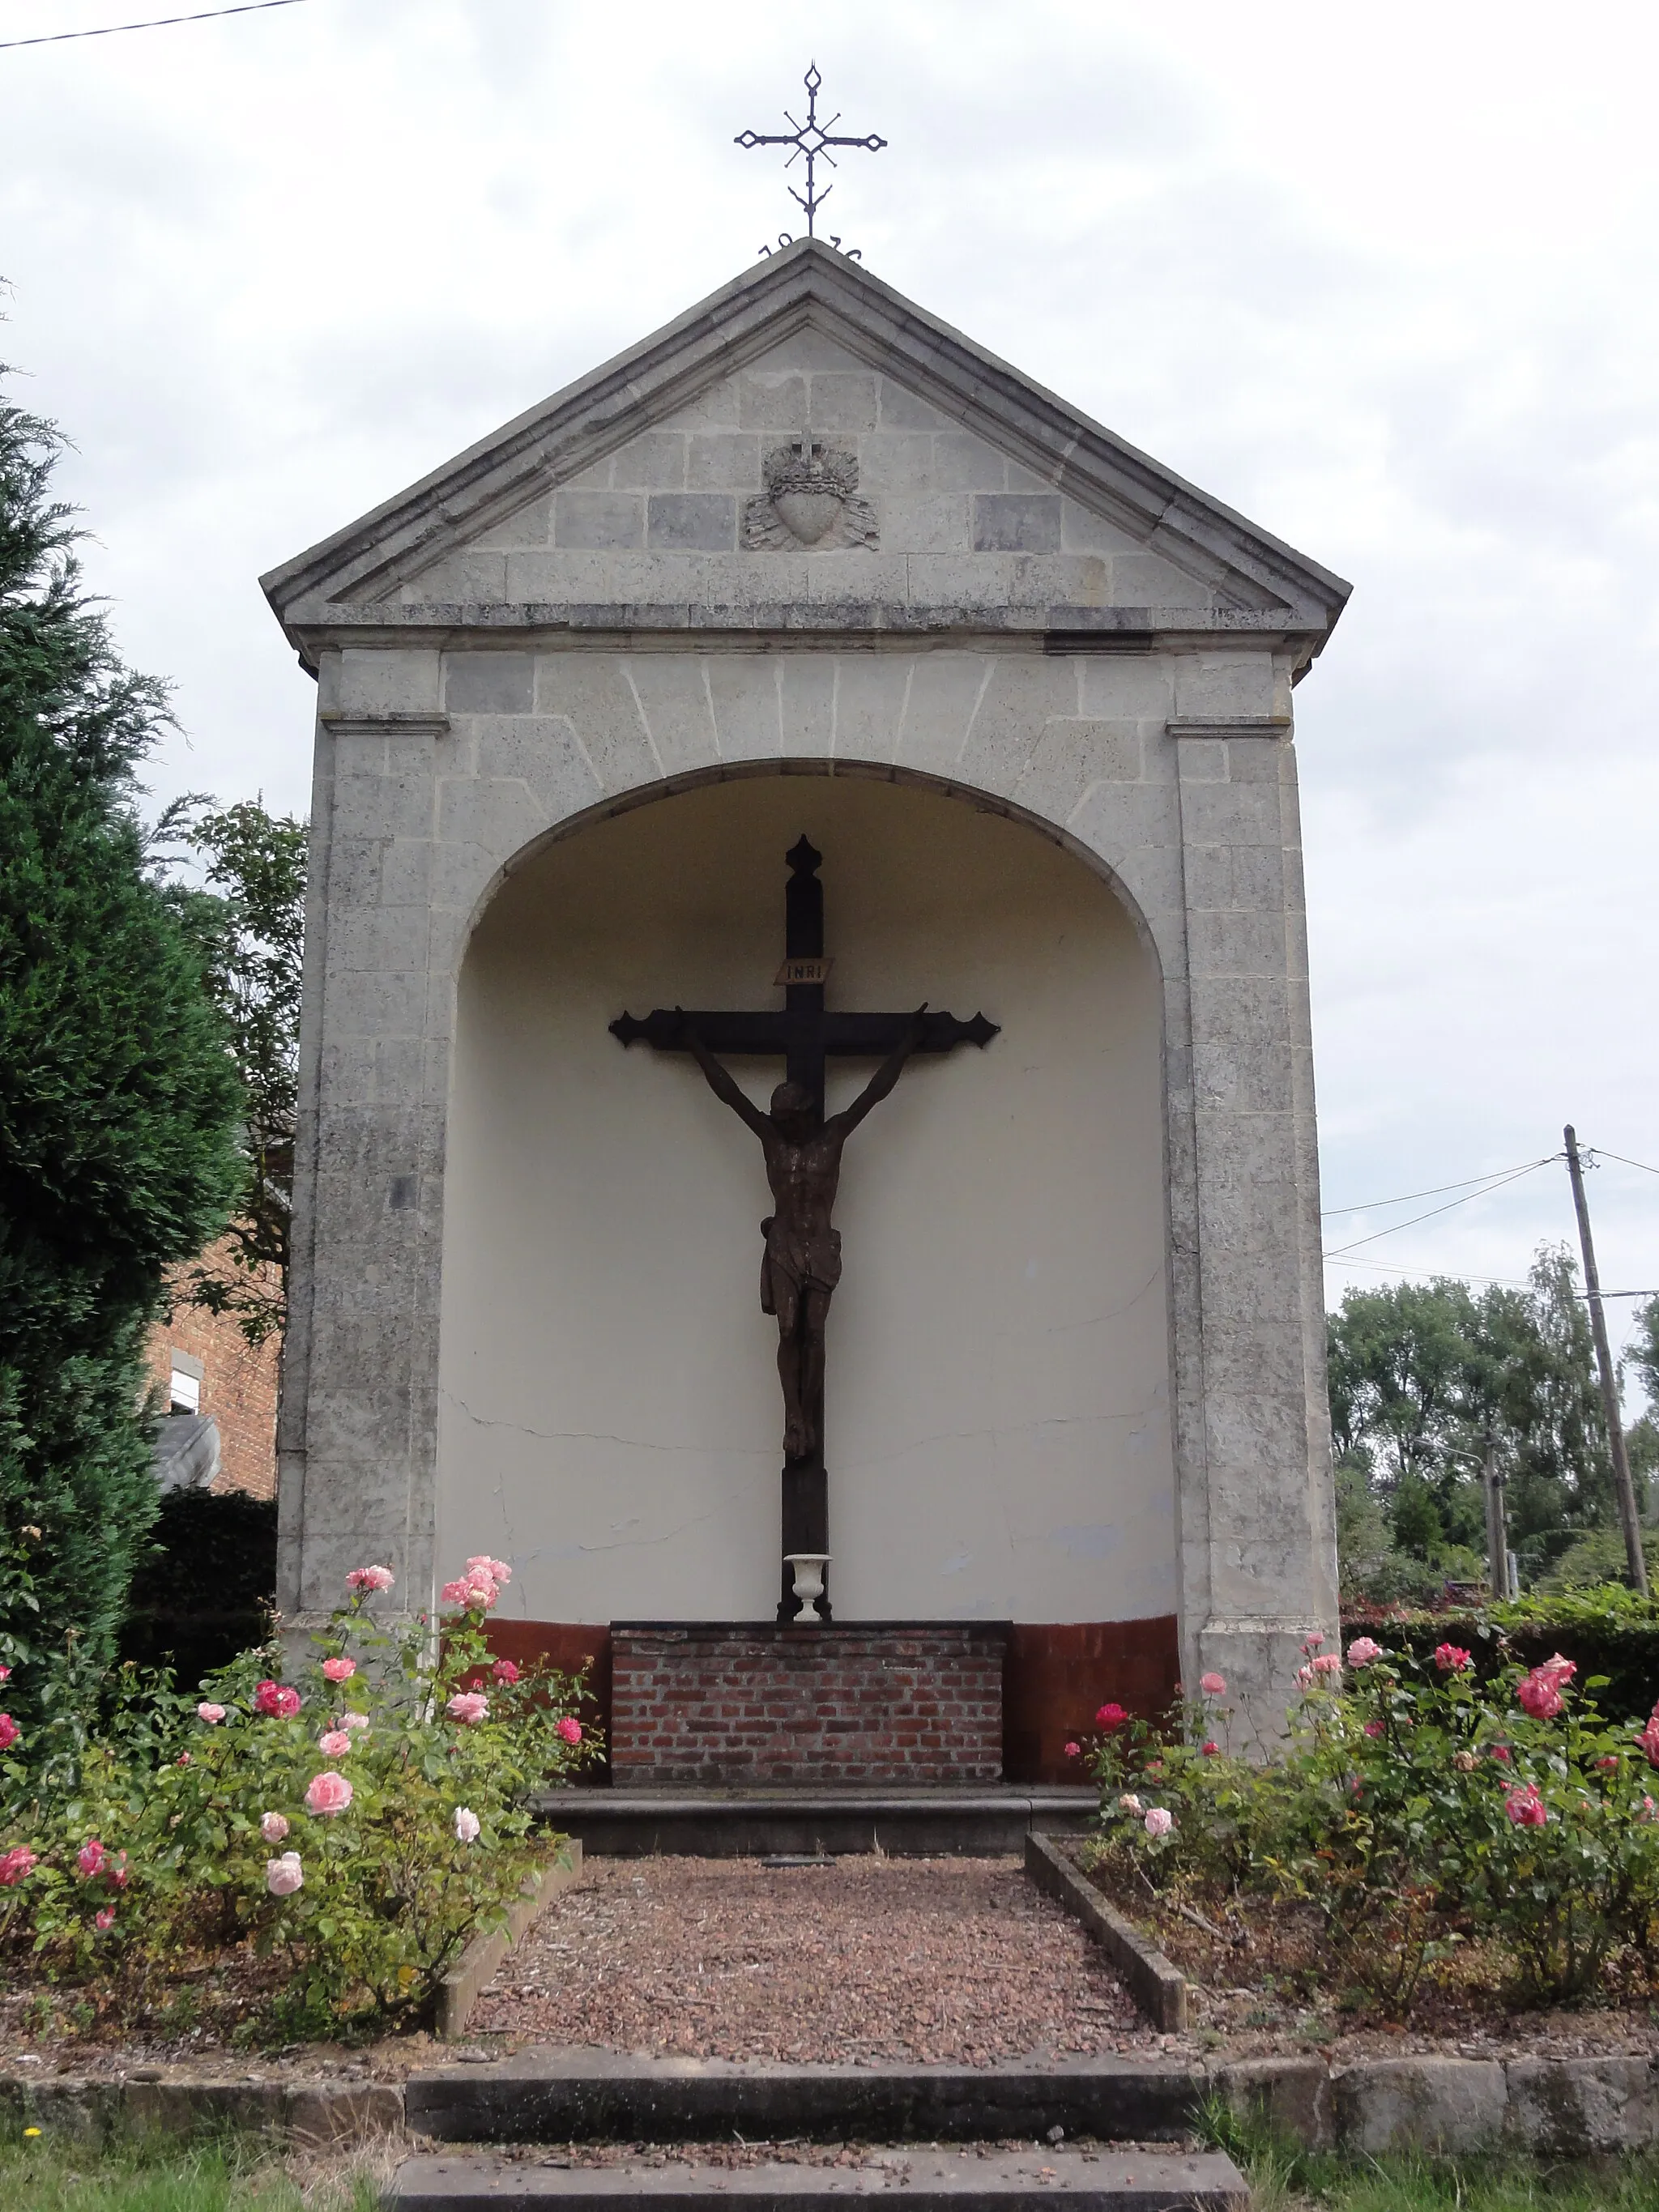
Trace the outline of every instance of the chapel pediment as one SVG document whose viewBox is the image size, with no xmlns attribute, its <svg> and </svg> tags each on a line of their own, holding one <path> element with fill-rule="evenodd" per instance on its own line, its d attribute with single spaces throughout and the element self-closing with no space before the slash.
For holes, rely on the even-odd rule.
<svg viewBox="0 0 1659 2212">
<path fill-rule="evenodd" d="M 1320 644 L 1347 596 L 1347 585 L 1174 476 L 817 241 L 804 240 L 770 258 L 627 353 L 529 411 L 410 489 L 262 580 L 302 656 L 311 635 L 357 624 L 743 629 L 993 627 L 1085 633 L 1287 629 Z"/>
</svg>

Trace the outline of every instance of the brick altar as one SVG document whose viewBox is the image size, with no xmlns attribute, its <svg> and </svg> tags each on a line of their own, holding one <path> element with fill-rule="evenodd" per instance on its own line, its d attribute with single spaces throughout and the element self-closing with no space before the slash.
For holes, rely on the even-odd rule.
<svg viewBox="0 0 1659 2212">
<path fill-rule="evenodd" d="M 611 1632 L 611 1771 L 617 1784 L 956 1785 L 998 1780 L 1003 1771 L 1003 1676 L 1010 1631 L 1006 1623 L 922 1623 L 828 1625 L 814 1631 L 768 1624 L 614 1624 Z"/>
</svg>

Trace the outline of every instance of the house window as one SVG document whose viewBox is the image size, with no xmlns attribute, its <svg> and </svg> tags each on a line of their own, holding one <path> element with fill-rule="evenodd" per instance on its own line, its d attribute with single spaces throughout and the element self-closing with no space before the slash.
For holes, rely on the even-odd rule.
<svg viewBox="0 0 1659 2212">
<path fill-rule="evenodd" d="M 174 1349 L 171 1354 L 169 1412 L 172 1415 L 199 1414 L 204 1370 L 202 1360 L 190 1354 Z"/>
</svg>

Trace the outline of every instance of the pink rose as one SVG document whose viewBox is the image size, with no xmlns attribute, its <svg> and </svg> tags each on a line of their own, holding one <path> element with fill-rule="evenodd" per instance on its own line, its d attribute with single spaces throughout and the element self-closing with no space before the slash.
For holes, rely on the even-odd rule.
<svg viewBox="0 0 1659 2212">
<path fill-rule="evenodd" d="M 1207 1757 L 1218 1756 L 1220 1747 L 1215 1740 L 1208 1740 L 1201 1747 L 1201 1755 Z"/>
<path fill-rule="evenodd" d="M 1449 1642 L 1443 1642 L 1435 1650 L 1432 1656 L 1437 1667 L 1443 1672 L 1455 1672 L 1467 1669 L 1473 1665 L 1472 1655 L 1468 1650 L 1452 1644 Z"/>
<path fill-rule="evenodd" d="M 1200 1676 L 1200 1690 L 1205 1695 L 1218 1696 L 1225 1693 L 1227 1686 L 1224 1677 L 1215 1672 L 1207 1672 Z"/>
<path fill-rule="evenodd" d="M 475 1725 L 486 1718 L 489 1710 L 489 1698 L 484 1693 L 475 1692 L 462 1692 L 453 1694 L 447 1701 L 447 1711 L 453 1718 L 465 1725 Z"/>
<path fill-rule="evenodd" d="M 509 1565 L 485 1555 L 474 1555 L 466 1561 L 469 1579 L 475 1575 L 480 1575 L 503 1587 L 512 1580 L 512 1570 Z"/>
<path fill-rule="evenodd" d="M 192 1754 L 187 1750 L 179 1752 L 174 1764 L 179 1767 L 186 1766 L 192 1763 Z"/>
<path fill-rule="evenodd" d="M 344 1811 L 351 1803 L 353 1796 L 352 1784 L 338 1772 L 330 1770 L 315 1777 L 306 1790 L 306 1802 L 308 1810 L 315 1816 L 331 1818 Z"/>
<path fill-rule="evenodd" d="M 20 1739 L 21 1732 L 14 1717 L 8 1713 L 0 1712 L 0 1753 L 11 1748 Z"/>
<path fill-rule="evenodd" d="M 1322 1632 L 1311 1632 L 1304 1640 L 1302 1649 L 1305 1654 L 1310 1655 L 1318 1650 L 1326 1640 Z"/>
<path fill-rule="evenodd" d="M 1347 1658 L 1349 1665 L 1357 1668 L 1364 1668 L 1384 1656 L 1382 1647 L 1370 1638 L 1363 1636 L 1354 1639 L 1348 1647 Z"/>
<path fill-rule="evenodd" d="M 267 1861 L 266 1886 L 270 1894 L 281 1898 L 290 1896 L 303 1887 L 304 1878 L 301 1858 L 298 1851 L 290 1851 Z"/>
<path fill-rule="evenodd" d="M 1617 1771 L 1621 1763 L 1617 1754 L 1607 1754 L 1598 1758 L 1595 1763 L 1598 1770 L 1605 1771 Z"/>
<path fill-rule="evenodd" d="M 1644 1794 L 1642 1808 L 1636 1816 L 1639 1821 L 1651 1822 L 1659 1817 L 1659 1808 L 1656 1807 L 1655 1801 L 1651 1796 Z"/>
<path fill-rule="evenodd" d="M 1364 1723 L 1364 1732 L 1368 1738 L 1379 1738 L 1385 1733 L 1385 1724 L 1381 1719 L 1374 1718 Z"/>
<path fill-rule="evenodd" d="M 1503 1763 L 1509 1763 L 1511 1756 L 1510 1747 L 1503 1744 L 1497 1744 L 1491 1747 L 1490 1755 L 1492 1759 Z"/>
<path fill-rule="evenodd" d="M 116 1916 L 113 1907 L 106 1907 L 99 1911 L 94 1917 L 94 1926 L 100 1932 L 106 1932 L 113 1925 Z"/>
<path fill-rule="evenodd" d="M 89 1837 L 76 1853 L 76 1865 L 81 1879 L 91 1879 L 104 1871 L 107 1854 L 101 1842 L 96 1837 Z"/>
<path fill-rule="evenodd" d="M 1314 1657 L 1310 1663 L 1311 1674 L 1316 1678 L 1333 1678 L 1340 1675 L 1342 1665 L 1341 1658 L 1337 1654 L 1326 1654 Z"/>
<path fill-rule="evenodd" d="M 1516 1685 L 1516 1696 L 1522 1709 L 1536 1719 L 1553 1719 L 1563 1711 L 1563 1692 L 1577 1671 L 1576 1664 L 1557 1655 L 1533 1669 Z"/>
<path fill-rule="evenodd" d="M 455 1580 L 447 1583 L 441 1588 L 441 1597 L 444 1604 L 467 1609 L 487 1611 L 496 1603 L 499 1593 L 495 1583 L 488 1577 L 474 1574 L 462 1580 Z"/>
<path fill-rule="evenodd" d="M 263 1839 L 273 1844 L 283 1842 L 289 1833 L 290 1823 L 283 1814 L 273 1811 L 265 1813 L 261 1818 L 260 1831 Z"/>
<path fill-rule="evenodd" d="M 1636 1739 L 1638 1744 L 1646 1756 L 1650 1765 L 1659 1768 L 1659 1707 L 1655 1711 Z"/>
<path fill-rule="evenodd" d="M 1095 1717 L 1097 1726 L 1108 1731 L 1113 1731 L 1123 1725 L 1128 1717 L 1125 1709 L 1118 1703 L 1109 1701 L 1099 1708 Z"/>
<path fill-rule="evenodd" d="M 1139 1818 L 1145 1809 L 1141 1798 L 1133 1793 L 1121 1794 L 1117 1802 L 1118 1808 L 1133 1816 Z"/>
<path fill-rule="evenodd" d="M 348 1711 L 340 1717 L 339 1727 L 345 1731 L 362 1731 L 370 1729 L 370 1720 L 367 1715 L 353 1711 Z"/>
<path fill-rule="evenodd" d="M 346 1586 L 350 1590 L 360 1593 L 383 1592 L 391 1589 L 394 1583 L 394 1577 L 388 1568 L 377 1565 L 350 1571 L 345 1577 Z"/>
<path fill-rule="evenodd" d="M 325 1756 L 331 1758 L 340 1758 L 348 1754 L 353 1747 L 352 1735 L 343 1729 L 325 1730 L 319 1738 L 319 1748 Z"/>
<path fill-rule="evenodd" d="M 321 1671 L 325 1679 L 334 1684 L 349 1680 L 356 1670 L 356 1662 L 348 1656 L 333 1656 L 323 1661 Z"/>
<path fill-rule="evenodd" d="M 37 1863 L 36 1856 L 27 1846 L 17 1845 L 0 1855 L 0 1887 L 15 1887 L 32 1870 Z"/>
<path fill-rule="evenodd" d="M 1514 1825 L 1540 1827 L 1547 1824 L 1547 1813 L 1535 1784 L 1528 1783 L 1525 1786 L 1511 1785 L 1505 1794 L 1505 1811 Z"/>
<path fill-rule="evenodd" d="M 301 1701 L 298 1691 L 266 1679 L 257 1686 L 253 1701 L 255 1711 L 264 1717 L 289 1717 L 299 1711 Z"/>
<path fill-rule="evenodd" d="M 228 1709 L 224 1706 L 210 1701 L 204 1701 L 197 1706 L 198 1717 L 210 1726 L 216 1726 L 225 1719 Z"/>
<path fill-rule="evenodd" d="M 124 1889 L 130 1881 L 126 1865 L 126 1853 L 123 1851 L 112 1856 L 106 1856 L 102 1869 L 103 1877 L 118 1889 Z"/>
<path fill-rule="evenodd" d="M 1077 1741 L 1069 1741 L 1063 1747 L 1064 1756 L 1069 1759 L 1081 1756 L 1081 1747 Z"/>
<path fill-rule="evenodd" d="M 458 1808 L 453 1817 L 453 1828 L 457 1839 L 464 1844 L 477 1840 L 480 1833 L 481 1825 L 477 1817 L 469 1808 Z"/>
<path fill-rule="evenodd" d="M 3 1684 L 10 1678 L 12 1669 L 9 1665 L 0 1665 L 0 1684 Z"/>
<path fill-rule="evenodd" d="M 557 1723 L 556 1733 L 564 1742 L 574 1747 L 582 1741 L 582 1728 L 579 1721 L 567 1715 Z"/>
<path fill-rule="evenodd" d="M 1314 1686 L 1316 1680 L 1310 1665 L 1305 1663 L 1297 1670 L 1294 1679 L 1297 1686 L 1304 1692 L 1310 1690 Z"/>
<path fill-rule="evenodd" d="M 1168 1836 L 1176 1826 L 1174 1815 L 1165 1808 L 1153 1807 L 1146 1813 L 1144 1821 L 1145 1831 L 1153 1840 L 1159 1840 Z"/>
<path fill-rule="evenodd" d="M 491 1670 L 493 1677 L 497 1682 L 509 1686 L 517 1683 L 520 1678 L 520 1670 L 510 1659 L 501 1658 L 495 1662 Z"/>
</svg>

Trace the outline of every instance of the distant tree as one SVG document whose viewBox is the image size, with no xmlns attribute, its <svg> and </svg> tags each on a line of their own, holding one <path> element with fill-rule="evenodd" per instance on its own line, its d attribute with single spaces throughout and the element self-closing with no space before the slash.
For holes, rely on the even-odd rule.
<svg viewBox="0 0 1659 2212">
<path fill-rule="evenodd" d="M 194 1264 L 173 1281 L 174 1299 L 234 1317 L 252 1345 L 282 1334 L 286 1323 L 297 1091 L 298 1039 L 307 842 L 307 823 L 293 817 L 272 816 L 258 800 L 204 811 L 198 800 L 176 809 L 167 831 L 205 861 L 205 890 L 173 881 L 173 894 L 204 954 L 207 988 L 224 1019 L 245 1096 L 241 1181 L 228 1234 L 209 1260 Z"/>
<path fill-rule="evenodd" d="M 1382 1515 L 1398 1561 L 1462 1575 L 1474 1570 L 1486 1547 L 1481 1459 L 1489 1430 L 1505 1478 L 1510 1543 L 1534 1572 L 1612 1515 L 1612 1479 L 1588 1320 L 1574 1262 L 1564 1249 L 1540 1248 L 1524 1291 L 1492 1285 L 1479 1292 L 1449 1278 L 1350 1292 L 1328 1322 L 1333 1433 L 1340 1467 L 1351 1485 L 1358 1476 Z M 1411 1581 L 1402 1565 L 1377 1559 L 1362 1573 L 1353 1558 L 1344 1558 L 1349 1588 Z"/>
<path fill-rule="evenodd" d="M 240 1087 L 205 980 L 200 945 L 148 868 L 135 772 L 169 719 L 164 687 L 125 668 L 79 574 L 74 512 L 50 495 L 62 433 L 0 397 L 0 1641 L 23 1661 L 15 1688 L 27 1702 L 28 1658 L 75 1631 L 94 1658 L 110 1650 L 137 1553 L 157 1509 L 144 1402 L 143 1339 L 167 1267 L 200 1250 L 224 1223 L 238 1186 Z"/>
</svg>

